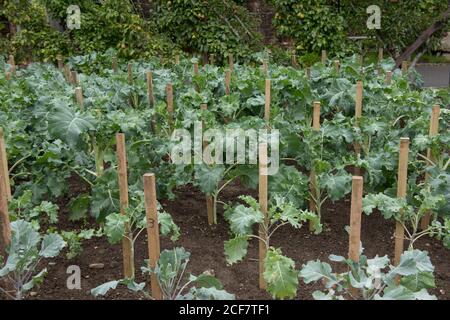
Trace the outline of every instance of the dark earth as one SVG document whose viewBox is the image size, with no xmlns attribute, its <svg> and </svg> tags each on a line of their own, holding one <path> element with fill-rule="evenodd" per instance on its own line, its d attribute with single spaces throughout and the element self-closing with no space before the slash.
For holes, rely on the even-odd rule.
<svg viewBox="0 0 450 320">
<path fill-rule="evenodd" d="M 218 224 L 212 227 L 207 224 L 205 199 L 204 195 L 193 187 L 186 187 L 176 191 L 176 201 L 162 201 L 165 210 L 171 214 L 181 230 L 180 240 L 174 244 L 169 239 L 161 238 L 161 250 L 182 246 L 191 252 L 191 260 L 187 271 L 197 275 L 205 271 L 211 271 L 221 281 L 228 292 L 235 294 L 237 299 L 271 299 L 271 295 L 258 289 L 258 245 L 256 241 L 251 242 L 248 255 L 243 262 L 227 267 L 224 255 L 223 242 L 228 239 L 228 226 L 222 217 L 222 210 L 218 210 Z M 29 299 L 94 299 L 89 290 L 108 281 L 122 278 L 122 254 L 120 245 L 112 245 L 104 238 L 94 238 L 83 243 L 83 253 L 71 260 L 67 260 L 62 253 L 59 258 L 46 262 L 49 273 L 40 288 L 35 288 Z M 309 260 L 328 261 L 329 254 L 347 255 L 348 247 L 348 235 L 344 228 L 349 224 L 350 202 L 348 198 L 336 203 L 326 203 L 323 212 L 324 231 L 319 235 L 311 234 L 306 226 L 298 230 L 288 227 L 278 230 L 272 241 L 273 246 L 282 248 L 283 253 L 294 260 L 298 269 Z M 362 217 L 362 240 L 365 254 L 370 258 L 379 255 L 393 256 L 394 248 L 393 234 L 395 226 L 393 221 L 385 220 L 379 213 Z M 450 251 L 444 248 L 441 241 L 424 237 L 418 241 L 416 248 L 428 251 L 434 266 L 437 289 L 430 291 L 440 299 L 450 300 Z M 138 282 L 149 281 L 140 274 L 140 268 L 148 255 L 145 231 L 137 243 L 135 257 Z M 81 268 L 82 282 L 82 290 L 67 290 L 66 282 L 69 275 L 65 272 L 70 265 L 77 265 Z M 225 202 L 236 201 L 237 197 L 250 192 L 237 185 L 231 185 L 222 193 L 221 200 Z M 142 295 L 133 293 L 120 287 L 102 299 L 145 299 Z M 300 281 L 297 298 L 303 300 L 312 299 L 312 292 L 322 287 L 318 284 L 307 285 Z M 60 214 L 59 228 L 69 230 L 96 227 L 93 225 L 69 222 L 64 214 Z M 89 265 L 95 263 L 105 264 L 103 269 L 90 269 Z"/>
</svg>

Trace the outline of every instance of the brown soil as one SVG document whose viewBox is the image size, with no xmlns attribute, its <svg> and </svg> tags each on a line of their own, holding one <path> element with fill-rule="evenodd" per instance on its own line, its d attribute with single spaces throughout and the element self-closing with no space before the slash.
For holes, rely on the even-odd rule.
<svg viewBox="0 0 450 320">
<path fill-rule="evenodd" d="M 206 270 L 212 270 L 228 291 L 235 294 L 238 299 L 271 299 L 268 294 L 258 289 L 258 265 L 257 261 L 258 247 L 257 241 L 250 244 L 248 256 L 244 261 L 233 266 L 227 266 L 223 251 L 223 242 L 228 239 L 228 227 L 219 209 L 219 220 L 217 226 L 208 226 L 206 216 L 204 195 L 193 188 L 187 187 L 177 192 L 177 201 L 162 201 L 166 210 L 171 213 L 175 221 L 181 229 L 182 234 L 180 240 L 174 244 L 167 239 L 161 239 L 161 249 L 169 249 L 175 246 L 182 246 L 192 253 L 188 271 L 198 275 Z M 90 289 L 108 281 L 121 278 L 122 263 L 120 245 L 110 245 L 105 238 L 88 240 L 83 245 L 84 250 L 81 255 L 69 261 L 63 255 L 53 261 L 57 264 L 47 266 L 49 272 L 44 283 L 30 299 L 94 299 L 89 293 Z M 287 227 L 279 230 L 272 240 L 272 245 L 282 248 L 284 254 L 295 260 L 298 268 L 307 261 L 318 259 L 326 261 L 329 254 L 347 255 L 348 245 L 348 236 L 344 228 L 349 222 L 350 200 L 346 199 L 335 204 L 327 203 L 323 211 L 324 232 L 319 235 L 314 235 L 309 232 L 307 227 L 297 230 Z M 384 220 L 378 213 L 370 216 L 363 216 L 362 239 L 366 256 L 372 257 L 378 254 L 393 256 L 393 237 L 394 225 L 392 221 Z M 439 241 L 422 237 L 416 248 L 427 250 L 436 269 L 435 273 L 437 289 L 432 291 L 441 299 L 450 299 L 450 269 L 449 265 L 450 251 L 445 249 Z M 66 286 L 67 276 L 66 271 L 69 265 L 77 265 L 81 268 L 82 278 L 82 290 L 68 290 Z M 145 235 L 137 241 L 136 256 L 136 269 L 139 270 L 148 256 Z M 234 184 L 224 191 L 221 200 L 225 202 L 236 201 L 237 196 L 248 192 L 241 187 Z M 143 299 L 138 295 L 131 293 L 126 289 L 120 288 L 107 295 L 106 299 Z M 319 289 L 320 285 L 305 285 L 301 280 L 297 299 L 312 299 L 311 295 L 313 291 Z M 61 228 L 70 230 L 81 226 L 65 221 L 60 221 Z M 98 270 L 88 268 L 91 263 L 103 263 L 105 268 Z M 139 271 L 137 271 L 139 281 L 145 281 Z"/>
</svg>

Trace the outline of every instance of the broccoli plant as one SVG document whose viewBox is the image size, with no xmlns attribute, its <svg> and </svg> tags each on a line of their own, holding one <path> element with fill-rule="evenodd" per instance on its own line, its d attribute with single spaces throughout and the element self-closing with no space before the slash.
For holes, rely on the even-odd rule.
<svg viewBox="0 0 450 320">
<path fill-rule="evenodd" d="M 299 275 L 306 284 L 322 281 L 325 286 L 325 291 L 316 291 L 312 294 L 315 300 L 337 300 L 352 299 L 375 300 L 436 300 L 435 296 L 429 294 L 426 290 L 435 287 L 433 272 L 434 268 L 426 251 L 414 250 L 403 252 L 398 266 L 392 266 L 387 256 L 369 259 L 362 254 L 358 263 L 340 256 L 332 255 L 328 256 L 331 261 L 343 264 L 350 269 L 344 273 L 333 273 L 330 264 L 319 261 L 310 261 L 302 267 Z M 399 284 L 398 277 L 402 277 Z"/>
<path fill-rule="evenodd" d="M 46 267 L 38 272 L 36 270 L 43 259 L 56 257 L 65 246 L 66 244 L 60 235 L 52 233 L 41 236 L 32 223 L 22 220 L 18 220 L 11 223 L 12 236 L 11 243 L 7 251 L 8 256 L 5 262 L 0 269 L 0 277 L 5 285 L 5 287 L 0 287 L 0 290 L 8 297 L 15 300 L 19 300 L 23 299 L 25 293 L 32 289 L 36 285 L 41 284 L 47 272 Z M 8 291 L 10 286 L 13 291 Z"/>
<path fill-rule="evenodd" d="M 170 250 L 164 250 L 161 254 L 157 264 L 155 268 L 141 267 L 143 273 L 151 274 L 155 274 L 162 292 L 164 300 L 234 300 L 235 296 L 225 291 L 221 283 L 214 276 L 207 272 L 197 276 L 191 275 L 186 279 L 185 274 L 190 258 L 190 253 L 181 247 Z M 130 279 L 123 279 L 121 280 L 111 281 L 91 290 L 91 293 L 95 296 L 105 295 L 109 290 L 114 289 L 120 284 L 125 285 L 131 290 L 135 292 L 140 292 L 146 297 L 152 299 L 152 295 L 144 291 L 145 283 L 138 284 Z"/>
<path fill-rule="evenodd" d="M 428 212 L 438 210 L 441 206 L 445 204 L 445 197 L 442 195 L 433 195 L 428 189 L 422 189 L 420 193 L 409 199 L 391 197 L 382 193 L 376 194 L 368 194 L 363 200 L 363 211 L 367 214 L 371 214 L 376 207 L 379 210 L 385 219 L 394 219 L 402 225 L 406 233 L 406 238 L 409 242 L 409 250 L 413 249 L 416 241 L 426 235 L 436 235 L 444 239 L 444 243 L 448 245 L 448 239 L 450 234 L 450 230 L 448 224 L 443 224 L 436 220 L 429 226 L 423 230 L 420 230 L 420 224 L 421 220 Z"/>
<path fill-rule="evenodd" d="M 298 285 L 298 279 L 294 261 L 287 257 L 282 255 L 281 249 L 277 249 L 270 246 L 270 240 L 273 234 L 281 227 L 288 225 L 298 229 L 307 221 L 311 221 L 315 228 L 316 232 L 321 232 L 321 226 L 317 215 L 311 212 L 297 209 L 294 205 L 281 196 L 275 196 L 274 201 L 268 211 L 268 219 L 265 219 L 264 215 L 260 210 L 257 200 L 249 196 L 241 196 L 240 199 L 244 201 L 246 205 L 242 204 L 228 207 L 225 213 L 225 219 L 229 222 L 231 232 L 233 236 L 230 240 L 226 241 L 224 245 L 227 263 L 231 265 L 240 261 L 247 255 L 248 242 L 252 238 L 258 239 L 264 243 L 268 251 L 264 263 L 264 278 L 267 284 L 267 289 L 270 294 L 279 299 L 295 297 Z M 264 235 L 262 236 L 254 234 L 253 226 L 258 224 Z"/>
</svg>

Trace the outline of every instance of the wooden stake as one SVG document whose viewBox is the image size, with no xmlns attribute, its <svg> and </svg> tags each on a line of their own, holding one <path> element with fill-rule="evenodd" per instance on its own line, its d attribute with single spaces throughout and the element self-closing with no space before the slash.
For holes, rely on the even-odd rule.
<svg viewBox="0 0 450 320">
<path fill-rule="evenodd" d="M 119 193 L 120 201 L 120 213 L 123 215 L 127 215 L 126 210 L 129 204 L 128 191 L 127 162 L 126 150 L 125 143 L 125 135 L 122 133 L 117 133 L 116 137 L 117 159 L 118 167 Z M 125 235 L 122 242 L 123 252 L 123 256 L 124 278 L 134 278 L 135 271 L 134 268 L 134 251 L 132 239 L 132 234 L 130 229 L 130 225 L 127 223 L 125 227 Z"/>
<path fill-rule="evenodd" d="M 147 71 L 146 73 L 147 87 L 147 94 L 148 102 L 150 106 L 154 106 L 155 104 L 155 99 L 153 91 L 153 76 L 151 71 Z"/>
<path fill-rule="evenodd" d="M 232 73 L 230 69 L 226 70 L 225 80 L 226 94 L 226 95 L 230 95 L 230 91 L 231 77 L 231 73 Z"/>
<path fill-rule="evenodd" d="M 322 50 L 321 56 L 321 60 L 322 64 L 326 64 L 328 58 L 327 57 L 327 52 L 326 50 Z"/>
<path fill-rule="evenodd" d="M 79 84 L 78 81 L 78 76 L 76 71 L 71 71 L 70 76 L 71 74 L 71 82 L 73 85 L 77 85 Z"/>
<path fill-rule="evenodd" d="M 439 129 L 440 105 L 437 105 L 433 106 L 432 111 L 430 122 L 430 126 L 429 135 L 430 137 L 434 137 L 438 135 Z M 432 213 L 429 210 L 424 216 L 421 221 L 421 230 L 425 230 L 429 227 Z M 430 148 L 427 151 L 427 158 L 431 160 L 434 164 L 436 160 L 433 155 Z M 425 182 L 429 182 L 428 181 L 430 177 L 428 173 L 426 173 L 425 178 Z"/>
<path fill-rule="evenodd" d="M 378 62 L 381 63 L 384 58 L 384 53 L 383 48 L 379 48 L 378 53 Z"/>
<path fill-rule="evenodd" d="M 178 65 L 180 64 L 180 56 L 178 53 L 175 57 L 175 64 Z"/>
<path fill-rule="evenodd" d="M 5 78 L 7 81 L 11 80 L 11 73 L 9 72 L 5 72 Z"/>
<path fill-rule="evenodd" d="M 5 184 L 7 199 L 9 202 L 12 198 L 12 195 L 11 190 L 9 173 L 7 156 L 6 145 L 4 138 L 4 132 L 3 128 L 0 127 L 0 151 L 2 159 L 1 159 L 3 170 L 3 176 L 5 180 Z"/>
<path fill-rule="evenodd" d="M 194 72 L 194 76 L 198 76 L 199 74 L 199 65 L 197 61 L 195 64 L 194 62 L 193 68 Z"/>
<path fill-rule="evenodd" d="M 298 68 L 299 65 L 298 64 L 297 58 L 295 50 L 292 50 L 291 55 L 291 63 L 294 68 Z"/>
<path fill-rule="evenodd" d="M 7 159 L 6 153 L 3 147 L 0 147 L 0 211 L 0 255 L 5 256 L 6 250 L 11 242 L 11 231 L 9 215 L 8 210 L 8 198 L 9 200 L 8 191 L 8 182 L 9 177 Z M 2 136 L 1 140 L 3 140 L 3 129 L 2 132 Z"/>
<path fill-rule="evenodd" d="M 266 77 L 267 77 L 268 73 L 268 61 L 269 60 L 265 59 L 263 61 L 263 72 Z"/>
<path fill-rule="evenodd" d="M 206 194 L 206 198 L 207 216 L 208 224 L 210 225 L 217 224 L 217 217 L 214 206 L 214 197 L 210 194 Z M 203 141 L 203 150 L 204 150 L 208 147 L 208 143 L 207 141 Z M 207 104 L 201 104 L 201 110 L 207 110 Z M 206 129 L 205 124 L 206 123 L 202 122 L 202 127 L 203 133 Z M 204 159 L 205 162 L 209 163 L 211 159 Z"/>
<path fill-rule="evenodd" d="M 234 71 L 234 60 L 233 55 L 231 52 L 228 56 L 229 64 L 229 69 L 232 71 Z"/>
<path fill-rule="evenodd" d="M 117 73 L 118 71 L 118 61 L 117 57 L 113 57 L 112 60 L 112 69 L 114 73 Z"/>
<path fill-rule="evenodd" d="M 81 110 L 84 110 L 84 101 L 83 97 L 82 88 L 80 87 L 76 87 L 75 90 L 75 94 L 77 102 Z"/>
<path fill-rule="evenodd" d="M 315 132 L 316 131 L 320 131 L 320 123 L 321 103 L 317 101 L 315 103 L 314 101 L 313 112 L 313 117 L 312 126 Z M 312 166 L 310 173 L 310 192 L 317 200 L 316 188 L 317 184 L 317 180 L 315 170 Z M 313 198 L 312 195 L 309 200 L 309 208 L 311 212 L 316 212 L 317 210 L 316 203 Z M 309 229 L 310 231 L 314 231 L 314 225 L 315 224 L 310 221 L 309 225 Z"/>
<path fill-rule="evenodd" d="M 362 81 L 358 81 L 357 84 L 356 88 L 355 107 L 355 127 L 359 127 L 359 122 L 362 115 L 363 93 L 363 85 Z M 354 143 L 355 154 L 359 157 L 360 157 L 361 151 L 361 147 L 359 143 Z M 357 176 L 361 175 L 360 174 L 360 168 L 355 166 L 354 170 L 354 174 Z"/>
<path fill-rule="evenodd" d="M 387 85 L 391 85 L 392 81 L 392 77 L 393 75 L 392 71 L 387 71 L 386 74 L 386 79 L 385 84 Z"/>
<path fill-rule="evenodd" d="M 128 83 L 131 84 L 133 83 L 133 77 L 132 64 L 130 63 L 128 63 L 127 68 L 128 79 Z"/>
<path fill-rule="evenodd" d="M 409 138 L 400 138 L 400 151 L 399 158 L 397 195 L 398 198 L 406 198 L 407 186 L 408 164 L 408 159 L 409 145 L 410 141 Z M 396 222 L 395 237 L 395 250 L 394 265 L 396 266 L 400 262 L 400 258 L 404 251 L 404 235 L 405 231 L 402 225 L 398 222 Z"/>
<path fill-rule="evenodd" d="M 13 76 L 17 75 L 16 74 L 16 68 L 17 70 L 16 66 L 15 59 L 13 55 L 9 55 L 9 59 L 10 69 L 11 67 L 10 71 Z"/>
<path fill-rule="evenodd" d="M 340 61 L 338 60 L 334 60 L 334 64 L 336 72 L 339 72 L 340 70 Z"/>
<path fill-rule="evenodd" d="M 408 61 L 403 61 L 402 66 L 402 75 L 405 76 L 408 74 L 408 68 L 409 70 Z"/>
<path fill-rule="evenodd" d="M 271 96 L 271 81 L 270 79 L 266 79 L 265 82 L 265 105 L 264 118 L 266 122 L 266 125 L 269 125 L 270 119 L 270 114 Z"/>
<path fill-rule="evenodd" d="M 264 223 L 267 227 L 269 222 L 268 211 L 268 174 L 267 170 L 268 164 L 268 147 L 267 143 L 260 143 L 259 146 L 259 203 L 261 212 L 264 214 L 265 219 Z M 267 253 L 268 242 L 268 237 L 266 229 L 260 226 L 259 231 L 259 237 L 264 240 L 259 240 L 259 285 L 260 289 L 266 289 L 266 283 L 263 276 L 264 272 L 264 264 Z"/>
<path fill-rule="evenodd" d="M 169 116 L 169 119 L 168 119 L 170 127 L 172 125 L 173 117 L 173 111 L 174 113 L 173 104 L 173 87 L 172 83 L 168 83 L 166 87 L 166 91 L 167 107 L 168 112 Z"/>
<path fill-rule="evenodd" d="M 144 174 L 144 192 L 146 212 L 147 230 L 148 241 L 149 263 L 149 268 L 155 268 L 158 262 L 160 254 L 160 244 L 159 229 L 157 208 L 156 185 L 154 173 Z M 152 272 L 151 277 L 151 296 L 157 300 L 162 300 L 163 296 L 156 274 Z"/>
<path fill-rule="evenodd" d="M 61 55 L 58 55 L 57 58 L 57 63 L 58 69 L 62 72 L 64 69 L 64 65 L 63 60 Z"/>
<path fill-rule="evenodd" d="M 309 81 L 311 78 L 311 67 L 307 67 L 306 70 L 306 76 Z"/>
<path fill-rule="evenodd" d="M 67 65 L 64 65 L 64 76 L 67 82 L 70 83 L 71 83 L 71 71 L 69 65 L 65 64 Z"/>
<path fill-rule="evenodd" d="M 352 183 L 351 207 L 350 212 L 350 219 L 349 242 L 349 251 L 348 255 L 351 260 L 355 262 L 359 262 L 360 257 L 361 241 L 361 222 L 362 208 L 363 186 L 363 177 L 359 176 L 353 176 Z M 351 288 L 352 296 L 356 298 L 358 295 L 358 289 L 354 288 Z"/>
</svg>

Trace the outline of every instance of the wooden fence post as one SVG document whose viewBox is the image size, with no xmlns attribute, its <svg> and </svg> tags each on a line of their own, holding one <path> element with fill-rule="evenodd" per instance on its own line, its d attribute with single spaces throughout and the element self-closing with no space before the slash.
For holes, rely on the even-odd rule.
<svg viewBox="0 0 450 320">
<path fill-rule="evenodd" d="M 7 197 L 7 199 L 9 202 L 12 198 L 9 173 L 7 156 L 6 145 L 4 137 L 4 132 L 3 128 L 0 127 L 0 151 L 2 159 L 1 159 L 3 170 L 3 176 L 5 180 L 5 189 Z"/>
<path fill-rule="evenodd" d="M 230 95 L 230 89 L 231 79 L 231 75 L 232 73 L 230 69 L 228 69 L 227 71 L 226 69 L 225 79 L 225 83 L 226 95 Z"/>
<path fill-rule="evenodd" d="M 80 87 L 76 87 L 75 90 L 75 94 L 77 102 L 81 110 L 84 110 L 84 101 L 83 97 L 82 88 Z"/>
<path fill-rule="evenodd" d="M 317 180 L 315 170 L 313 166 L 313 164 L 311 164 L 312 166 L 310 172 L 310 191 L 311 195 L 309 201 L 309 210 L 312 212 L 317 212 L 317 208 L 315 200 L 314 201 L 313 196 L 317 199 L 318 195 L 316 193 Z M 321 103 L 317 101 L 315 101 L 313 107 L 313 113 L 312 126 L 314 131 L 320 131 L 320 123 Z M 309 229 L 310 231 L 314 231 L 314 224 L 311 220 L 309 224 Z"/>
<path fill-rule="evenodd" d="M 431 137 L 435 137 L 439 132 L 439 124 L 440 110 L 440 106 L 438 105 L 434 105 L 432 109 L 432 112 L 430 121 L 430 125 L 429 136 Z M 432 213 L 431 212 L 427 212 L 423 217 L 421 221 L 421 230 L 425 230 L 429 227 Z M 430 161 L 435 162 L 434 156 L 433 155 L 430 148 L 427 151 L 427 157 Z M 428 173 L 426 173 L 425 178 L 425 182 L 429 182 L 428 181 L 430 177 Z"/>
<path fill-rule="evenodd" d="M 407 187 L 408 165 L 408 157 L 410 138 L 400 138 L 400 149 L 399 158 L 397 195 L 398 198 L 406 198 Z M 405 231 L 401 223 L 396 222 L 395 235 L 395 250 L 394 265 L 396 266 L 400 262 L 400 258 L 404 251 L 404 235 Z"/>
<path fill-rule="evenodd" d="M 125 142 L 125 135 L 122 133 L 116 133 L 116 141 L 118 169 L 119 190 L 120 204 L 120 212 L 122 215 L 126 215 L 126 210 L 129 204 L 128 186 L 127 167 L 127 160 Z M 124 274 L 125 278 L 134 278 L 135 271 L 134 268 L 134 251 L 132 238 L 132 234 L 130 229 L 130 225 L 127 223 L 125 227 L 125 234 L 122 242 L 123 252 L 123 258 Z"/>
<path fill-rule="evenodd" d="M 360 257 L 361 241 L 361 222 L 362 208 L 363 186 L 363 177 L 359 176 L 353 176 L 352 183 L 351 205 L 350 214 L 349 246 L 348 258 L 355 262 L 359 262 Z M 352 287 L 350 291 L 354 298 L 357 298 L 358 294 L 358 289 Z"/>
<path fill-rule="evenodd" d="M 270 119 L 270 115 L 271 95 L 271 81 L 270 79 L 266 79 L 265 82 L 265 101 L 264 118 L 266 122 L 266 126 L 269 126 Z"/>
<path fill-rule="evenodd" d="M 159 259 L 160 253 L 160 246 L 159 229 L 157 208 L 156 185 L 154 173 L 144 174 L 144 194 L 146 211 L 147 231 L 148 241 L 149 263 L 149 268 L 155 268 Z M 152 273 L 151 276 L 151 296 L 157 300 L 162 300 L 163 296 L 156 274 Z"/>
<path fill-rule="evenodd" d="M 8 208 L 8 198 L 9 200 L 8 191 L 8 186 L 7 182 L 9 178 L 8 169 L 8 165 L 6 161 L 7 156 L 3 147 L 0 147 L 0 211 L 0 255 L 5 256 L 6 250 L 11 242 L 11 229 Z M 2 141 L 3 139 L 3 129 L 2 131 Z"/>
<path fill-rule="evenodd" d="M 259 146 L 259 203 L 261 212 L 265 215 L 264 224 L 267 227 L 269 222 L 268 211 L 268 147 L 267 143 L 260 143 Z M 259 289 L 266 289 L 266 283 L 264 279 L 264 264 L 267 253 L 268 241 L 267 229 L 260 226 L 259 231 L 259 237 L 263 240 L 259 240 Z"/>
<path fill-rule="evenodd" d="M 326 50 L 322 50 L 321 57 L 321 62 L 322 64 L 326 64 L 328 58 L 327 56 L 327 52 Z"/>
</svg>

